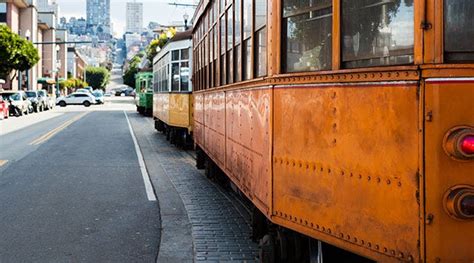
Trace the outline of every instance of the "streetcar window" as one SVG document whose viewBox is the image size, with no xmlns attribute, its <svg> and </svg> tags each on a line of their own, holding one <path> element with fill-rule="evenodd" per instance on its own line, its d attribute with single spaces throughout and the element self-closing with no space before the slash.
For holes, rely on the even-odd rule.
<svg viewBox="0 0 474 263">
<path fill-rule="evenodd" d="M 179 54 L 179 50 L 173 50 L 172 53 L 172 60 L 175 61 L 179 60 L 180 59 Z"/>
<path fill-rule="evenodd" d="M 242 80 L 241 75 L 241 58 L 240 45 L 236 45 L 234 51 L 234 60 L 235 70 L 234 68 L 235 76 L 235 82 L 238 82 Z"/>
<path fill-rule="evenodd" d="M 314 71 L 332 69 L 332 0 L 308 0 L 304 1 L 296 0 L 283 0 L 283 54 L 285 54 L 283 58 L 283 71 L 288 72 Z M 353 2 L 361 3 L 359 1 L 352 1 Z"/>
<path fill-rule="evenodd" d="M 188 91 L 189 91 L 189 77 L 190 71 L 189 66 L 189 62 L 181 62 L 180 71 L 180 84 L 181 88 L 180 90 L 185 92 Z"/>
<path fill-rule="evenodd" d="M 233 25 L 234 27 L 233 20 L 233 10 L 234 9 L 230 8 L 227 11 L 227 68 L 226 66 L 227 74 L 226 72 L 227 80 L 227 84 L 229 84 L 233 83 L 233 70 L 234 66 L 233 61 L 233 53 L 232 49 L 234 44 L 233 43 Z"/>
<path fill-rule="evenodd" d="M 243 63 L 244 70 L 243 71 L 243 79 L 246 80 L 250 79 L 251 77 L 252 64 L 251 63 L 251 44 L 250 39 L 248 39 L 244 41 L 244 47 L 243 45 L 244 50 L 243 59 L 244 60 Z"/>
<path fill-rule="evenodd" d="M 267 38 L 266 22 L 267 16 L 267 4 L 266 0 L 256 0 L 255 3 L 255 55 L 255 76 L 260 77 L 267 75 L 267 42 L 266 44 Z"/>
<path fill-rule="evenodd" d="M 251 40 L 252 24 L 252 0 L 243 0 L 243 55 L 242 53 L 243 58 L 243 62 L 242 79 L 247 80 L 251 78 L 252 66 L 252 59 L 251 61 L 252 54 L 251 50 L 252 46 Z"/>
<path fill-rule="evenodd" d="M 393 65 L 413 63 L 414 41 L 414 13 L 413 0 L 364 0 L 362 1 L 342 0 L 342 57 L 343 67 L 348 68 Z"/>
<path fill-rule="evenodd" d="M 225 57 L 226 51 L 226 44 L 227 46 L 226 37 L 226 17 L 224 14 L 221 18 L 220 23 L 220 29 L 221 29 L 220 33 L 221 37 L 220 48 L 221 59 L 220 60 L 220 85 L 225 85 L 226 83 L 226 71 L 225 67 L 226 63 L 226 55 Z"/>
<path fill-rule="evenodd" d="M 257 58 L 256 57 L 255 64 L 256 76 L 261 77 L 266 75 L 267 65 L 267 56 L 266 40 L 267 42 L 266 33 L 267 35 L 265 26 L 264 28 L 259 31 L 255 34 L 256 38 L 256 44 L 257 50 L 256 54 Z"/>
<path fill-rule="evenodd" d="M 445 58 L 446 62 L 451 62 L 474 61 L 474 20 L 472 16 L 474 13 L 474 1 L 470 0 L 444 0 L 444 18 L 445 36 L 444 40 L 445 48 Z"/>
</svg>

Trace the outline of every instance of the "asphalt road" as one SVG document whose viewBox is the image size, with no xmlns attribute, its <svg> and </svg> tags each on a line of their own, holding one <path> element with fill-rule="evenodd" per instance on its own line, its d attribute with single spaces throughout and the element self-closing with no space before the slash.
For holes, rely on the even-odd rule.
<svg viewBox="0 0 474 263">
<path fill-rule="evenodd" d="M 128 101 L 121 99 L 116 105 L 95 106 L 90 108 L 76 107 L 69 107 L 35 115 L 42 120 L 34 124 L 2 132 L 0 128 L 0 262 L 155 262 L 160 239 L 160 216 L 157 202 L 149 201 L 131 133 L 123 110 Z M 3 126 L 20 121 L 17 119 L 4 121 Z"/>
</svg>

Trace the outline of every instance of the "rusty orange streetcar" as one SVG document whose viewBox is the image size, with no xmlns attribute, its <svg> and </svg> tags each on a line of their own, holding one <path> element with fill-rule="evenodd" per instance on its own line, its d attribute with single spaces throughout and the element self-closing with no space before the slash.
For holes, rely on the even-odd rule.
<svg viewBox="0 0 474 263">
<path fill-rule="evenodd" d="M 223 172 L 234 188 L 244 194 L 256 208 L 253 215 L 253 237 L 261 243 L 261 260 L 267 262 L 369 262 L 474 262 L 474 0 L 286 0 L 276 1 L 254 0 L 201 0 L 194 18 L 193 40 L 194 138 L 198 152 L 198 166 L 207 168 L 210 173 Z"/>
</svg>

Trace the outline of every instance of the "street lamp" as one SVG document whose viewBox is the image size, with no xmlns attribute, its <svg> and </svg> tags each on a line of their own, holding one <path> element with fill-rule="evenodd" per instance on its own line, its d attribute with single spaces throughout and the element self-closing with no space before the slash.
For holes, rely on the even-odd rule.
<svg viewBox="0 0 474 263">
<path fill-rule="evenodd" d="M 27 90 L 30 90 L 30 69 L 26 70 L 26 84 Z M 25 33 L 25 38 L 26 36 L 27 41 L 29 41 L 31 36 L 31 32 L 28 28 Z"/>
<path fill-rule="evenodd" d="M 59 56 L 60 46 L 58 45 L 56 45 L 56 63 L 56 73 L 55 77 L 56 81 L 56 96 L 59 97 L 60 95 L 60 93 L 59 88 L 60 90 L 59 83 L 59 78 L 60 66 L 57 59 Z"/>
<path fill-rule="evenodd" d="M 185 31 L 188 30 L 188 22 L 189 16 L 186 12 L 183 16 L 184 20 L 184 27 Z"/>
</svg>

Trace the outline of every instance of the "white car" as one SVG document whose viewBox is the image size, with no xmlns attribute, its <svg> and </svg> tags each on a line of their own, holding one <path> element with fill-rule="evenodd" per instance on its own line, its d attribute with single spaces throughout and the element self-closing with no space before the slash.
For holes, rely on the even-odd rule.
<svg viewBox="0 0 474 263">
<path fill-rule="evenodd" d="M 96 103 L 96 98 L 92 95 L 93 94 L 76 92 L 71 94 L 67 96 L 63 96 L 58 98 L 57 97 L 56 104 L 62 107 L 64 107 L 67 105 L 85 105 L 83 106 L 88 107 L 91 105 Z"/>
</svg>

